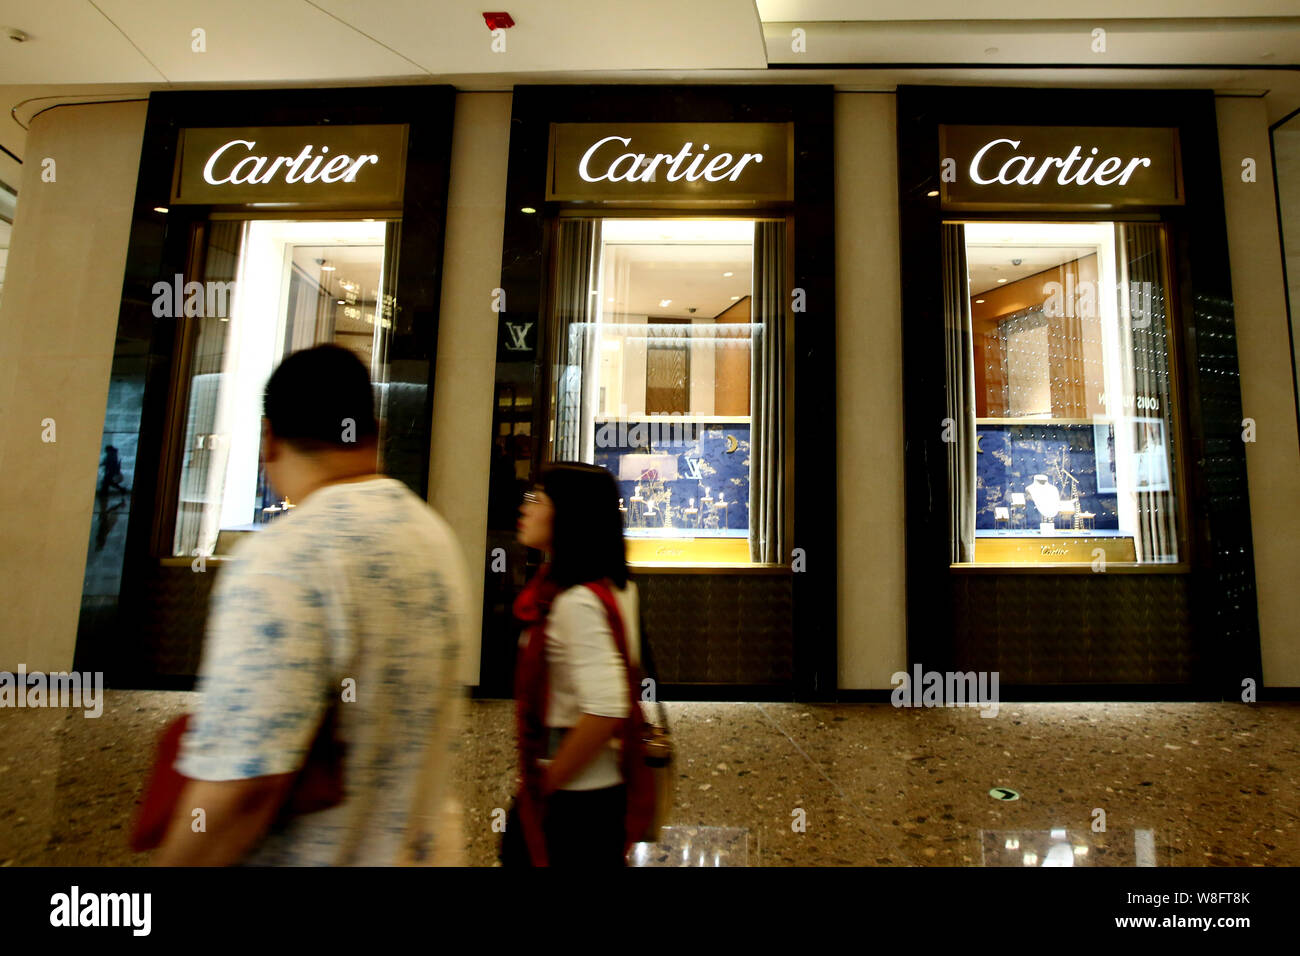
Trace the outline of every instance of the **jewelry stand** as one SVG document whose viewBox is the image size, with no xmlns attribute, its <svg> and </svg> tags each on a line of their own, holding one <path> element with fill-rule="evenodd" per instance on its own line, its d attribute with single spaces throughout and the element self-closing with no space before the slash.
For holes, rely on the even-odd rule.
<svg viewBox="0 0 1300 956">
<path fill-rule="evenodd" d="M 1027 517 L 1024 513 L 1026 506 L 1025 494 L 1021 492 L 1014 492 L 1010 494 L 1009 518 L 1009 528 L 1019 530 L 1027 529 Z"/>
<path fill-rule="evenodd" d="M 630 518 L 631 525 L 636 528 L 641 528 L 645 527 L 644 523 L 645 517 L 644 512 L 645 500 L 642 496 L 642 490 L 640 484 L 636 484 L 634 494 L 630 500 L 632 506 Z"/>
</svg>

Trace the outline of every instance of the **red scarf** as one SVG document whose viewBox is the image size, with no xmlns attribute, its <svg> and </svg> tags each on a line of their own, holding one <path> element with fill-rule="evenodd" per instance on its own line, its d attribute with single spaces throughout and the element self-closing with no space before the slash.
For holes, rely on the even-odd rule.
<svg viewBox="0 0 1300 956">
<path fill-rule="evenodd" d="M 544 816 L 543 773 L 538 761 L 545 758 L 549 732 L 545 722 L 549 685 L 545 649 L 546 642 L 545 625 L 550 606 L 560 590 L 549 578 L 549 565 L 543 565 L 514 602 L 515 617 L 530 625 L 526 644 L 521 649 L 516 666 L 517 727 L 520 759 L 521 785 L 517 804 L 525 841 L 535 866 L 547 866 L 543 820 Z M 585 584 L 595 593 L 606 610 L 616 645 L 625 661 L 629 695 L 629 716 L 622 722 L 616 735 L 621 744 L 621 770 L 627 794 L 624 852 L 644 833 L 653 815 L 655 794 L 652 773 L 645 763 L 642 732 L 645 720 L 639 704 L 639 669 L 631 664 L 621 617 L 610 589 L 599 581 Z"/>
</svg>

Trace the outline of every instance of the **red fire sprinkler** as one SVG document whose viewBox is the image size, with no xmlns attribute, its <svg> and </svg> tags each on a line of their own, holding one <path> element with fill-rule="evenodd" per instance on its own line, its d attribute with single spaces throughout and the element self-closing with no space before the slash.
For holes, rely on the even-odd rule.
<svg viewBox="0 0 1300 956">
<path fill-rule="evenodd" d="M 511 15 L 507 12 L 484 12 L 482 15 L 489 30 L 503 29 L 513 27 L 515 24 Z"/>
</svg>

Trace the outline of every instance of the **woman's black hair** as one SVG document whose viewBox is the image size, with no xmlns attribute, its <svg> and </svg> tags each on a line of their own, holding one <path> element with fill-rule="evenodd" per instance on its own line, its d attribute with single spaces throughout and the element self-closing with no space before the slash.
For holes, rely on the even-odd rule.
<svg viewBox="0 0 1300 956">
<path fill-rule="evenodd" d="M 540 486 L 554 505 L 551 556 L 551 577 L 559 587 L 566 588 L 607 577 L 619 587 L 625 586 L 628 578 L 618 486 L 612 474 L 602 467 L 578 462 L 561 462 L 544 469 Z"/>
</svg>

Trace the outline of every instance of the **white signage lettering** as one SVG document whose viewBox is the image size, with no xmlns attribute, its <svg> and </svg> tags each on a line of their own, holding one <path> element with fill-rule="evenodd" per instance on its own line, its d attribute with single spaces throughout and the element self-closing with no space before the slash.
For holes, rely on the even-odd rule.
<svg viewBox="0 0 1300 956">
<path fill-rule="evenodd" d="M 1039 185 L 1054 168 L 1060 169 L 1055 180 L 1060 185 L 1125 185 L 1138 167 L 1151 167 L 1152 160 L 1148 157 L 1133 157 L 1126 161 L 1115 155 L 1102 159 L 1092 168 L 1100 149 L 1092 147 L 1089 155 L 1084 157 L 1081 145 L 1075 145 L 1065 158 L 1046 156 L 1041 161 L 1035 156 L 1013 155 L 1005 160 L 994 177 L 981 175 L 981 165 L 986 155 L 1003 145 L 1009 145 L 1013 152 L 1020 147 L 1020 140 L 998 138 L 988 142 L 976 152 L 970 164 L 969 173 L 971 180 L 980 185 Z"/>
<path fill-rule="evenodd" d="M 305 145 L 297 156 L 276 156 L 252 155 L 256 141 L 234 139 L 222 145 L 211 154 L 203 169 L 203 178 L 209 185 L 238 184 L 268 185 L 283 168 L 285 183 L 315 183 L 354 182 L 359 171 L 368 164 L 379 164 L 379 157 L 374 154 L 363 154 L 354 158 L 345 154 L 328 157 L 329 147 L 321 146 L 320 155 L 312 156 L 313 144 Z"/>
<path fill-rule="evenodd" d="M 654 180 L 657 168 L 663 163 L 667 163 L 666 178 L 669 182 L 706 180 L 713 183 L 725 179 L 735 183 L 748 163 L 763 163 L 763 153 L 742 153 L 738 159 L 728 152 L 721 152 L 708 157 L 709 143 L 702 144 L 698 153 L 692 153 L 693 142 L 687 141 L 676 154 L 658 153 L 648 156 L 644 153 L 624 152 L 614 157 L 599 175 L 592 175 L 591 165 L 594 155 L 609 143 L 618 143 L 625 147 L 630 146 L 631 138 L 611 135 L 598 140 L 587 149 L 579 163 L 578 173 L 583 180 L 590 183 L 605 181 L 649 182 Z"/>
</svg>

